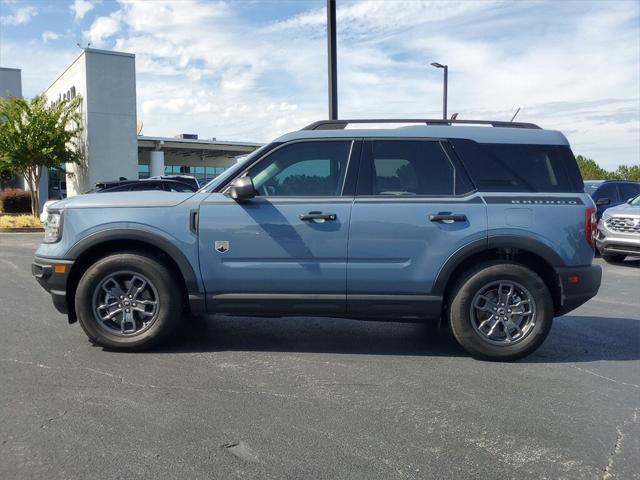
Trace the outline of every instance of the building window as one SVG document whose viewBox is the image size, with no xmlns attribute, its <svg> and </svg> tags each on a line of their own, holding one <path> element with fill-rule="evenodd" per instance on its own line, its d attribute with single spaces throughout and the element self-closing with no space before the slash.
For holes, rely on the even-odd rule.
<svg viewBox="0 0 640 480">
<path fill-rule="evenodd" d="M 138 174 L 140 179 L 144 179 L 149 178 L 150 174 L 150 165 L 140 164 L 138 166 Z"/>
<path fill-rule="evenodd" d="M 223 172 L 225 171 L 226 167 L 200 166 L 170 165 L 165 165 L 164 175 L 187 175 L 194 176 L 202 184 L 207 182 L 215 178 Z M 147 177 L 140 176 L 140 178 L 148 178 L 148 164 L 143 166 L 146 167 Z M 142 171 L 140 170 L 140 175 L 142 175 Z"/>
</svg>

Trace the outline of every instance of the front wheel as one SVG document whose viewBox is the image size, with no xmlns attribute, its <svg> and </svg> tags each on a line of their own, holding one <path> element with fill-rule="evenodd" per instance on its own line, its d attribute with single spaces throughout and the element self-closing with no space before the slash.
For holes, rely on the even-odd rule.
<svg viewBox="0 0 640 480">
<path fill-rule="evenodd" d="M 171 334 L 179 321 L 182 304 L 180 290 L 170 269 L 162 263 L 151 257 L 137 253 L 119 253 L 102 258 L 88 268 L 79 282 L 75 297 L 75 307 L 80 324 L 92 343 L 114 349 L 139 350 L 154 346 Z"/>
<path fill-rule="evenodd" d="M 454 288 L 452 294 L 449 312 L 449 319 L 453 334 L 459 343 L 475 358 L 498 361 L 509 361 L 527 356 L 540 346 L 549 332 L 553 321 L 553 300 L 545 283 L 534 271 L 520 264 L 505 261 L 501 262 L 496 261 L 483 264 L 464 273 Z"/>
</svg>

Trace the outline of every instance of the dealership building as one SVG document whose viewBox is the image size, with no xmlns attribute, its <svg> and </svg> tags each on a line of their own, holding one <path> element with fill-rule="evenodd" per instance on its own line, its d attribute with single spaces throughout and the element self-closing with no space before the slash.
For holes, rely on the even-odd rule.
<svg viewBox="0 0 640 480">
<path fill-rule="evenodd" d="M 237 158 L 256 150 L 261 144 L 250 142 L 221 141 L 214 139 L 200 139 L 197 134 L 179 134 L 174 137 L 146 136 L 141 134 L 142 122 L 138 120 L 136 108 L 136 85 L 135 54 L 124 53 L 86 48 L 79 55 L 44 92 L 50 104 L 63 100 L 82 96 L 81 111 L 84 127 L 80 145 L 84 154 L 84 162 L 80 165 L 67 165 L 44 176 L 41 191 L 49 191 L 40 198 L 58 198 L 62 195 L 75 195 L 91 189 L 97 182 L 122 178 L 133 179 L 168 174 L 182 174 L 193 175 L 202 182 L 214 178 L 231 165 L 237 162 Z M 0 96 L 21 95 L 20 70 L 2 68 L 0 72 Z"/>
</svg>

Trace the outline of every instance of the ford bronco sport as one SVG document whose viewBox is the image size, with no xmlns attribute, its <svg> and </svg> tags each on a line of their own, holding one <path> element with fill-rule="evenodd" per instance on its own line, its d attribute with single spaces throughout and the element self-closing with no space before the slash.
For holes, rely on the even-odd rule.
<svg viewBox="0 0 640 480">
<path fill-rule="evenodd" d="M 475 358 L 512 361 L 534 351 L 549 333 L 554 317 L 575 309 L 598 293 L 602 270 L 592 264 L 594 253 L 595 209 L 564 135 L 526 123 L 428 120 L 341 120 L 317 122 L 264 146 L 195 193 L 141 192 L 76 196 L 53 204 L 46 222 L 44 241 L 36 252 L 32 273 L 50 294 L 57 309 L 81 325 L 92 343 L 115 349 L 143 349 L 170 338 L 184 311 L 267 316 L 305 315 L 405 321 L 446 320 L 459 343 Z M 407 123 L 397 128 L 355 128 L 361 123 Z"/>
</svg>

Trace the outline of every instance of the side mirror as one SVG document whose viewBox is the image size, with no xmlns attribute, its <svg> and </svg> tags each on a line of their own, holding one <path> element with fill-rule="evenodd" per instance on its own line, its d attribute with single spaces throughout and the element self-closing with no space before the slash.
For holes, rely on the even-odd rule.
<svg viewBox="0 0 640 480">
<path fill-rule="evenodd" d="M 228 192 L 230 197 L 238 201 L 249 199 L 255 197 L 255 189 L 251 177 L 246 176 L 239 178 L 235 179 L 231 184 Z"/>
<path fill-rule="evenodd" d="M 605 198 L 600 198 L 596 201 L 596 205 L 598 206 L 611 204 L 609 198 Z"/>
</svg>

